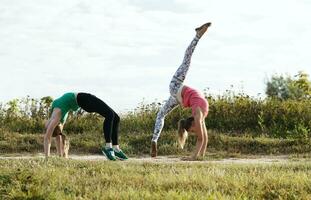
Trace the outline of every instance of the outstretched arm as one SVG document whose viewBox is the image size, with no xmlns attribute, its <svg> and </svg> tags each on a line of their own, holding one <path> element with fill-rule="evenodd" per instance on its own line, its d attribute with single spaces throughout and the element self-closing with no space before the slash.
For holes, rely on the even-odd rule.
<svg viewBox="0 0 311 200">
<path fill-rule="evenodd" d="M 56 139 L 56 144 L 57 154 L 61 157 L 63 157 L 64 151 L 63 143 L 62 138 L 62 136 L 61 135 L 57 135 L 55 139 Z"/>
<path fill-rule="evenodd" d="M 63 157 L 64 155 L 64 144 L 63 137 L 62 133 L 63 127 L 60 123 L 59 126 L 58 124 L 54 130 L 53 135 L 55 132 L 56 138 L 56 144 L 57 152 L 60 157 Z"/>
<path fill-rule="evenodd" d="M 202 148 L 200 152 L 200 155 L 204 158 L 207 147 L 208 141 L 208 136 L 206 127 L 204 119 L 203 118 L 202 129 L 203 127 L 203 132 L 204 142 Z"/>
<path fill-rule="evenodd" d="M 57 108 L 54 108 L 51 118 L 47 124 L 46 131 L 44 138 L 44 149 L 45 155 L 47 158 L 50 154 L 51 138 L 54 130 L 57 125 L 59 124 L 61 116 L 61 110 Z"/>
<path fill-rule="evenodd" d="M 204 119 L 203 114 L 200 108 L 196 108 L 196 110 L 194 118 L 195 127 L 197 138 L 195 151 L 193 153 L 192 157 L 193 159 L 197 159 L 201 151 L 204 147 L 205 139 L 203 127 L 203 121 Z"/>
</svg>

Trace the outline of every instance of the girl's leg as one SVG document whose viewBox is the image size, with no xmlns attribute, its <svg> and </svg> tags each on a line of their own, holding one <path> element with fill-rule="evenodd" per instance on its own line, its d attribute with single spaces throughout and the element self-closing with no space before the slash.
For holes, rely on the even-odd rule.
<svg viewBox="0 0 311 200">
<path fill-rule="evenodd" d="M 195 48 L 199 40 L 199 38 L 200 37 L 196 36 L 195 37 L 191 42 L 187 49 L 186 50 L 184 58 L 182 63 L 177 70 L 174 75 L 171 81 L 169 86 L 170 92 L 171 95 L 176 98 L 176 93 L 177 95 L 178 90 L 184 81 L 187 73 L 189 69 L 192 55 Z"/>
<path fill-rule="evenodd" d="M 112 138 L 113 140 L 113 144 L 116 145 L 118 144 L 118 139 L 117 141 L 118 135 L 118 131 L 120 118 L 119 117 L 109 106 L 100 99 L 93 95 L 85 93 L 78 93 L 77 98 L 77 102 L 80 107 L 84 110 L 88 112 L 94 112 L 99 114 L 105 118 L 103 125 L 104 138 L 105 138 L 106 143 L 111 143 Z"/>
<path fill-rule="evenodd" d="M 117 113 L 114 112 L 114 116 L 113 120 L 114 118 L 112 129 L 112 136 L 111 134 L 112 144 L 113 146 L 117 146 L 118 149 L 119 147 L 118 140 L 118 136 L 119 128 L 120 118 Z"/>
<path fill-rule="evenodd" d="M 211 27 L 211 22 L 204 24 L 201 26 L 195 29 L 196 33 L 196 35 L 186 50 L 184 58 L 182 63 L 175 73 L 170 84 L 170 92 L 172 96 L 176 97 L 178 90 L 182 84 L 185 79 L 187 73 L 190 66 L 191 58 L 194 50 L 199 40 L 202 36 L 207 30 L 210 25 Z"/>
<path fill-rule="evenodd" d="M 120 119 L 118 115 L 105 103 L 101 100 L 95 96 L 90 94 L 84 93 L 78 93 L 77 98 L 77 102 L 79 106 L 83 109 L 88 112 L 95 112 L 99 114 L 105 118 L 103 126 L 104 131 L 104 135 L 106 143 L 106 147 L 101 149 L 103 150 L 102 151 L 106 156 L 109 160 L 116 160 L 116 156 L 117 157 L 121 159 L 127 159 L 127 157 L 120 149 L 118 143 L 118 135 L 119 123 Z M 112 139 L 112 143 L 111 145 L 111 141 Z M 113 143 L 113 147 L 112 149 L 112 145 Z"/>
<path fill-rule="evenodd" d="M 157 114 L 154 131 L 152 141 L 156 143 L 158 139 L 159 138 L 164 125 L 164 120 L 166 115 L 171 111 L 178 106 L 178 102 L 177 99 L 172 96 L 170 96 L 168 100 L 166 102 L 161 108 L 159 112 Z"/>
</svg>

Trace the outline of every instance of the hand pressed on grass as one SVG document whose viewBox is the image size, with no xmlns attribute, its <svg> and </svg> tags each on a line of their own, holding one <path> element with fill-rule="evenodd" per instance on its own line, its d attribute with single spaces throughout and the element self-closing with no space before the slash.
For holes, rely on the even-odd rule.
<svg viewBox="0 0 311 200">
<path fill-rule="evenodd" d="M 187 157 L 182 157 L 181 160 L 184 161 L 199 161 L 199 159 L 191 156 Z"/>
</svg>

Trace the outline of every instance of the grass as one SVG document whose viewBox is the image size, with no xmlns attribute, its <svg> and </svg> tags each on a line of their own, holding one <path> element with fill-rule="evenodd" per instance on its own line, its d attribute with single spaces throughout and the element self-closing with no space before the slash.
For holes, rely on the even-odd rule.
<svg viewBox="0 0 311 200">
<path fill-rule="evenodd" d="M 0 159 L 0 199 L 311 199 L 311 140 L 289 139 L 279 139 L 260 136 L 256 137 L 249 135 L 236 135 L 220 133 L 213 131 L 209 131 L 209 139 L 208 154 L 204 163 L 194 162 L 195 163 L 182 162 L 166 163 L 132 162 L 85 161 L 68 160 L 52 157 L 47 162 L 43 159 L 38 158 L 32 159 Z M 11 132 L 0 132 L 0 154 L 34 154 L 43 151 L 43 135 Z M 80 134 L 69 134 L 71 142 L 71 153 L 80 154 L 99 154 L 103 139 L 100 133 L 91 132 Z M 138 133 L 121 133 L 120 144 L 124 151 L 131 156 L 139 156 L 149 154 L 151 134 L 146 132 Z M 195 141 L 194 137 L 189 138 L 184 150 L 178 148 L 175 132 L 167 131 L 162 133 L 161 137 L 158 143 L 160 155 L 188 155 L 194 147 Z M 231 164 L 213 163 L 208 161 L 231 157 L 255 158 L 261 155 L 282 155 L 289 154 L 287 162 L 279 162 L 267 164 Z"/>
<path fill-rule="evenodd" d="M 218 133 L 213 131 L 209 131 L 209 139 L 208 152 L 212 154 L 231 155 L 235 156 L 256 154 L 263 155 L 302 154 L 310 154 L 311 150 L 311 140 L 306 139 L 302 140 L 296 139 L 282 139 L 263 137 L 251 137 L 246 135 L 242 136 L 234 136 Z M 22 134 L 11 132 L 4 132 L 0 134 L 0 153 L 4 154 L 11 153 L 35 153 L 43 151 L 43 134 Z M 70 153 L 87 154 L 100 154 L 100 147 L 103 143 L 103 136 L 99 133 L 85 133 L 83 134 L 73 134 L 69 135 L 71 146 Z M 128 154 L 138 156 L 149 154 L 150 146 L 151 134 L 145 133 L 122 133 L 119 139 L 122 149 Z M 159 155 L 184 155 L 190 153 L 194 147 L 195 143 L 195 137 L 190 137 L 187 142 L 184 150 L 181 150 L 178 146 L 175 133 L 176 132 L 168 131 L 162 133 L 161 137 L 158 143 Z M 53 151 L 55 151 L 55 147 L 53 145 Z"/>
<path fill-rule="evenodd" d="M 46 162 L 42 159 L 16 160 L 0 160 L 0 191 L 1 199 L 171 199 L 292 199 L 311 199 L 311 163 L 303 161 L 271 164 L 238 164 L 194 163 L 190 164 L 186 162 L 170 164 L 160 163 L 111 162 L 107 161 L 80 161 L 52 158 Z"/>
</svg>

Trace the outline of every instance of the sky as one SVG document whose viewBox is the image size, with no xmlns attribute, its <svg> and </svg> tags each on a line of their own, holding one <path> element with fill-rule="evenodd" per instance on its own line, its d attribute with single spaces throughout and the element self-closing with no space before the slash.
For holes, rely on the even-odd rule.
<svg viewBox="0 0 311 200">
<path fill-rule="evenodd" d="M 294 75 L 302 70 L 311 75 L 311 11 L 311 0 L 265 0 L 257 1 L 237 0 L 233 1 L 225 0 L 212 1 L 208 0 L 117 0 L 51 0 L 47 1 L 37 0 L 0 0 L 0 70 L 1 74 L 0 101 L 4 103 L 14 98 L 51 96 L 56 98 L 67 92 L 88 92 L 96 95 L 118 112 L 131 111 L 141 103 L 162 102 L 169 97 L 168 85 L 173 74 L 182 61 L 185 49 L 195 35 L 194 28 L 206 22 L 212 22 L 212 26 L 201 39 L 193 55 L 190 69 L 185 80 L 185 84 L 202 91 L 207 88 L 212 95 L 222 94 L 233 86 L 234 91 L 243 92 L 252 96 L 263 95 L 265 91 L 265 81 L 275 73 Z"/>
</svg>

